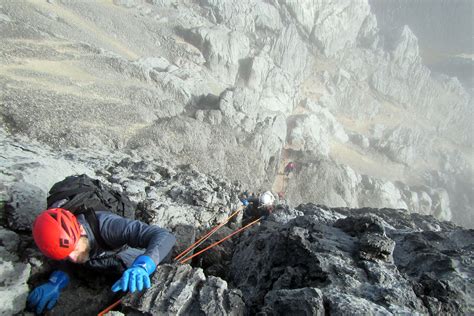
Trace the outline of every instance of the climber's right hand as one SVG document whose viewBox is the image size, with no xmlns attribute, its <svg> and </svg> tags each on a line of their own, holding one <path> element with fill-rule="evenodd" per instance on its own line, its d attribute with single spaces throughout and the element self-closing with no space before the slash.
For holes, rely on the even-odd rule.
<svg viewBox="0 0 474 316">
<path fill-rule="evenodd" d="M 112 287 L 113 292 L 121 291 L 134 293 L 136 290 L 141 291 L 145 288 L 147 289 L 151 287 L 151 281 L 149 276 L 156 270 L 156 265 L 151 257 L 144 255 L 139 255 L 134 261 L 131 267 L 126 270 L 118 281 L 116 281 Z"/>
<path fill-rule="evenodd" d="M 50 277 L 48 282 L 42 285 L 37 287 L 28 295 L 27 302 L 28 307 L 32 310 L 37 314 L 41 314 L 45 308 L 49 310 L 54 307 L 59 297 L 60 291 L 69 284 L 69 279 L 68 275 L 64 272 L 58 270 L 53 272 Z"/>
</svg>

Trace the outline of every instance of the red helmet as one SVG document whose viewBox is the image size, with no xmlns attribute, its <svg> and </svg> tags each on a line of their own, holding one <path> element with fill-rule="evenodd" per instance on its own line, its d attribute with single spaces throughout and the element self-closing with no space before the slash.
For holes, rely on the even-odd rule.
<svg viewBox="0 0 474 316">
<path fill-rule="evenodd" d="M 53 208 L 42 212 L 36 219 L 33 225 L 33 236 L 36 244 L 43 254 L 53 259 L 58 260 L 65 259 L 74 249 L 80 237 L 81 233 L 80 225 L 74 215 L 70 212 L 61 208 Z"/>
</svg>

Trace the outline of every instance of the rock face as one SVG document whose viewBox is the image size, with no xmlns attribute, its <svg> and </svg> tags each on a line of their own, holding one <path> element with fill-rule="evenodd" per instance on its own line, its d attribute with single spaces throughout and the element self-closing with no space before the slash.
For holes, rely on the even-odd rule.
<svg viewBox="0 0 474 316">
<path fill-rule="evenodd" d="M 404 128 L 400 126 L 386 131 L 379 142 L 374 146 L 378 149 L 394 161 L 395 161 L 409 165 L 414 164 L 417 160 L 426 156 L 426 149 L 431 148 L 433 142 L 419 131 Z"/>
<path fill-rule="evenodd" d="M 283 1 L 284 6 L 286 7 L 291 15 L 301 26 L 304 31 L 317 46 L 328 56 L 334 55 L 338 51 L 344 48 L 355 44 L 359 31 L 370 10 L 368 2 L 364 0 L 358 1 L 297 1 Z"/>
<path fill-rule="evenodd" d="M 133 311 L 137 310 L 143 313 L 179 315 L 199 314 L 210 315 L 244 315 L 245 306 L 242 300 L 240 290 L 228 289 L 227 283 L 221 279 L 212 276 L 206 277 L 201 269 L 194 269 L 187 265 L 174 266 L 166 265 L 162 265 L 154 275 L 152 282 L 153 286 L 142 295 L 135 295 L 127 297 L 123 302 L 124 306 Z"/>
<path fill-rule="evenodd" d="M 300 162 L 300 168 L 305 171 L 295 172 L 294 181 L 290 182 L 286 188 L 287 195 L 292 205 L 296 205 L 295 201 L 316 200 L 332 207 L 343 206 L 355 208 L 359 207 L 388 208 L 404 209 L 411 213 L 415 212 L 423 214 L 435 214 L 440 220 L 450 220 L 454 217 L 449 196 L 440 185 L 436 189 L 426 186 L 409 186 L 399 182 L 386 181 L 369 176 L 357 174 L 352 168 L 342 165 L 334 166 L 334 162 L 328 159 L 321 159 L 317 161 Z M 317 190 L 308 190 L 307 187 L 317 187 Z M 324 181 L 324 187 L 318 184 Z"/>
<path fill-rule="evenodd" d="M 371 7 L 368 0 L 304 1 L 207 0 L 186 2 L 164 1 L 107 1 L 94 6 L 89 2 L 64 2 L 46 1 L 23 4 L 10 1 L 0 6 L 0 36 L 3 45 L 0 54 L 0 120 L 9 134 L 26 136 L 59 149 L 81 147 L 84 151 L 121 152 L 156 157 L 179 164 L 193 164 L 202 172 L 238 180 L 254 190 L 272 187 L 285 160 L 311 156 L 312 161 L 335 157 L 334 142 L 347 149 L 356 144 L 360 155 L 353 160 L 336 159 L 328 166 L 330 174 L 338 174 L 342 164 L 345 171 L 351 169 L 358 179 L 367 174 L 380 183 L 397 182 L 426 186 L 447 191 L 453 213 L 469 208 L 469 204 L 458 198 L 463 171 L 456 167 L 455 176 L 444 172 L 434 186 L 425 175 L 442 169 L 438 162 L 442 155 L 454 155 L 453 142 L 461 149 L 463 160 L 468 161 L 472 144 L 471 121 L 472 99 L 457 79 L 431 72 L 424 64 L 423 47 L 411 27 L 397 24 L 396 31 L 387 32 L 386 21 L 377 22 L 378 5 Z M 351 197 L 342 192 L 348 184 L 340 184 L 338 189 L 292 193 L 287 194 L 306 198 L 291 200 L 295 204 L 311 201 L 323 194 L 321 202 L 336 201 L 332 206 L 379 206 L 358 203 L 380 193 L 360 186 L 365 198 Z M 371 159 L 380 168 L 387 159 L 408 170 L 388 176 L 375 168 L 357 168 Z M 369 132 L 376 126 L 385 126 L 378 136 Z M 452 218 L 464 224 L 466 216 L 456 213 Z M 318 177 L 317 187 L 325 187 L 325 179 Z M 43 184 L 30 183 L 43 190 Z M 359 135 L 348 142 L 348 135 Z M 446 4 L 441 1 L 434 6 L 441 7 Z M 399 200 L 397 193 L 390 200 Z M 413 212 L 422 209 L 414 205 Z"/>
<path fill-rule="evenodd" d="M 277 212 L 266 222 L 245 234 L 236 248 L 231 267 L 233 281 L 242 292 L 244 300 L 253 312 L 292 311 L 292 307 L 300 311 L 309 311 L 313 314 L 335 313 L 382 314 L 418 313 L 423 314 L 449 313 L 462 314 L 472 310 L 473 303 L 471 295 L 474 285 L 471 280 L 473 273 L 473 244 L 474 234 L 472 230 L 464 230 L 451 224 L 438 222 L 432 218 L 393 210 L 361 209 L 357 210 L 341 209 L 330 209 L 309 204 L 300 206 L 296 209 L 304 214 L 282 224 L 276 224 L 277 218 L 289 216 Z M 457 251 L 447 251 L 452 245 Z"/>
<path fill-rule="evenodd" d="M 50 181 L 61 181 L 65 175 L 60 167 L 64 165 L 74 165 L 70 172 L 86 170 L 91 177 L 97 178 L 130 197 L 138 206 L 136 217 L 148 223 L 156 224 L 169 229 L 177 236 L 178 243 L 174 250 L 176 254 L 195 241 L 196 236 L 225 219 L 237 208 L 239 187 L 222 179 L 210 177 L 187 165 L 171 167 L 172 163 L 165 163 L 151 158 L 145 159 L 121 154 L 113 155 L 101 152 L 87 153 L 72 150 L 55 153 L 48 147 L 33 143 L 26 144 L 19 139 L 15 139 L 15 146 L 11 146 L 13 140 L 6 136 L 2 141 L 5 149 L 4 154 L 12 157 L 9 173 L 10 177 L 5 179 L 4 185 L 9 188 L 2 197 L 2 224 L 10 228 L 1 230 L 0 236 L 2 265 L 0 270 L 5 281 L 0 287 L 4 301 L 2 313 L 10 314 L 19 312 L 25 308 L 27 295 L 31 289 L 26 282 L 30 281 L 32 288 L 43 283 L 51 271 L 50 264 L 35 248 L 31 235 L 31 228 L 34 218 L 45 208 L 47 187 Z M 168 298 L 163 298 L 163 305 L 155 310 L 186 314 L 191 310 L 208 314 L 229 314 L 242 315 L 244 307 L 238 290 L 229 289 L 225 281 L 216 277 L 205 277 L 201 269 L 193 269 L 188 265 L 181 266 L 163 266 L 163 274 L 166 268 L 179 271 L 168 271 L 171 283 L 189 282 L 189 287 L 196 297 L 190 297 L 186 304 L 193 307 L 174 310 L 168 306 Z M 80 271 L 76 274 L 71 274 L 72 281 L 54 309 L 53 315 L 82 313 L 98 313 L 105 303 L 113 299 L 109 288 L 115 279 Z M 49 172 L 48 177 L 37 183 L 32 175 L 42 175 L 45 169 Z M 161 284 L 165 275 L 160 275 L 157 284 Z M 28 166 L 28 173 L 22 171 L 24 166 Z M 182 276 L 173 280 L 173 274 Z M 42 184 L 39 189 L 33 183 Z M 36 158 L 35 164 L 28 161 Z M 13 230 L 20 232 L 20 237 Z M 175 295 L 174 289 L 170 295 Z"/>
<path fill-rule="evenodd" d="M 321 291 L 315 288 L 305 288 L 301 289 L 277 290 L 269 292 L 265 297 L 265 304 L 262 310 L 264 314 L 268 315 L 289 314 L 320 315 L 324 315 L 323 301 Z"/>
<path fill-rule="evenodd" d="M 347 141 L 348 137 L 343 128 L 337 121 L 327 108 L 324 108 L 306 99 L 305 106 L 308 110 L 309 114 L 295 115 L 289 121 L 290 130 L 287 139 L 288 145 L 294 150 L 305 152 L 310 152 L 315 155 L 328 156 L 330 151 L 330 142 L 333 138 L 343 143 Z"/>
<path fill-rule="evenodd" d="M 249 38 L 242 33 L 229 30 L 224 27 L 217 27 L 212 29 L 204 28 L 191 29 L 184 33 L 186 37 L 190 37 L 188 41 L 198 48 L 202 53 L 206 61 L 205 65 L 213 72 L 220 74 L 218 79 L 223 80 L 228 83 L 233 84 L 239 68 L 239 60 L 248 56 L 250 48 Z"/>
<path fill-rule="evenodd" d="M 21 260 L 17 253 L 20 241 L 20 237 L 12 231 L 2 228 L 0 230 L 0 258 L 2 258 L 0 265 L 0 275 L 2 279 L 2 283 L 0 287 L 0 293 L 3 302 L 0 308 L 0 315 L 12 315 L 20 312 L 25 309 L 26 300 L 29 290 L 27 282 L 31 271 L 31 267 L 29 263 L 26 263 Z"/>
<path fill-rule="evenodd" d="M 264 314 L 303 313 L 322 315 L 327 313 L 394 314 L 405 313 L 460 314 L 472 311 L 474 232 L 434 218 L 391 209 L 369 209 L 331 208 L 304 203 L 296 208 L 278 205 L 273 214 L 259 226 L 254 227 L 192 260 L 191 265 L 174 263 L 161 265 L 153 277 L 153 287 L 144 293 L 125 297 L 122 310 L 126 314 L 168 314 L 241 315 L 260 312 Z M 91 171 L 95 177 L 124 192 L 139 205 L 135 217 L 173 230 L 178 242 L 173 255 L 181 251 L 211 227 L 225 219 L 238 204 L 237 194 L 243 189 L 223 179 L 203 174 L 191 166 L 173 166 L 160 160 L 119 154 L 106 156 L 98 152 L 79 155 L 75 150 L 57 153 L 37 144 L 23 144 L 17 139 L 17 147 L 9 146 L 24 157 L 18 161 L 25 161 L 33 154 L 44 158 L 30 167 L 30 172 L 41 171 L 50 160 L 59 165 L 66 162 Z M 35 208 L 35 201 L 41 201 L 45 190 L 10 190 L 11 197 L 6 196 L 8 211 L 4 222 L 23 235 L 4 229 L 1 238 L 4 248 L 1 254 L 6 283 L 0 289 L 5 293 L 5 313 L 22 312 L 29 289 L 39 285 L 50 270 L 49 264 L 34 246 L 29 229 L 33 217 L 28 213 Z M 108 288 L 116 279 L 99 275 L 92 277 L 90 273 L 78 269 L 53 311 L 53 315 L 87 312 L 94 313 L 105 307 L 104 303 L 114 300 Z M 419 188 L 418 202 L 444 211 L 443 192 L 425 192 L 426 188 Z M 235 221 L 224 227 L 200 248 L 231 233 L 241 224 L 238 216 Z M 13 188 L 12 182 L 23 174 L 13 167 L 6 185 Z M 366 183 L 370 179 L 360 179 L 347 171 L 347 177 Z M 17 191 L 30 194 L 25 201 Z M 58 174 L 50 174 L 53 180 L 63 172 L 58 168 Z M 385 191 L 396 190 L 396 186 L 386 187 Z M 22 181 L 34 182 L 25 176 Z M 31 288 L 26 283 L 30 275 Z M 17 203 L 31 200 L 32 204 Z M 385 200 L 380 204 L 390 204 Z M 12 141 L 7 137 L 4 142 Z"/>
<path fill-rule="evenodd" d="M 98 179 L 127 195 L 133 202 L 138 203 L 137 215 L 142 220 L 176 231 L 183 232 L 179 244 L 185 245 L 193 242 L 196 234 L 222 221 L 238 208 L 237 194 L 242 191 L 238 184 L 232 184 L 223 178 L 209 177 L 190 165 L 183 165 L 171 167 L 171 163 L 157 160 L 150 157 L 146 159 L 120 154 L 114 156 L 104 152 L 86 153 L 75 151 L 66 151 L 59 154 L 55 153 L 49 148 L 36 144 L 26 144 L 17 139 L 16 146 L 11 146 L 13 140 L 6 136 L 2 143 L 6 149 L 3 153 L 18 157 L 10 161 L 9 176 L 4 182 L 5 187 L 10 188 L 4 194 L 5 212 L 3 216 L 9 229 L 16 231 L 29 233 L 34 219 L 46 206 L 47 193 L 53 184 L 62 180 L 70 174 L 86 173 L 91 177 Z M 23 172 L 26 165 L 28 172 Z M 180 250 L 180 245 L 175 251 Z"/>
<path fill-rule="evenodd" d="M 157 272 L 153 289 L 144 294 L 127 298 L 123 312 L 131 314 L 395 314 L 472 314 L 472 232 L 416 213 L 454 221 L 468 227 L 474 226 L 472 148 L 472 88 L 463 87 L 469 80 L 435 73 L 426 53 L 426 34 L 438 29 L 468 29 L 459 18 L 469 15 L 470 10 L 449 16 L 449 12 L 473 6 L 462 1 L 456 7 L 444 0 L 428 2 L 396 0 L 384 7 L 370 0 L 211 0 L 189 1 L 166 0 L 52 1 L 3 1 L 0 5 L 0 222 L 2 314 L 21 313 L 28 290 L 42 282 L 51 266 L 33 246 L 30 229 L 33 219 L 45 206 L 46 194 L 52 185 L 70 175 L 84 173 L 126 193 L 137 205 L 136 218 L 171 229 L 178 241 L 174 256 L 239 207 L 238 195 L 242 190 L 282 192 L 289 205 L 279 205 L 267 221 L 184 265 L 170 263 Z M 52 314 L 93 314 L 112 298 L 105 276 L 74 275 L 70 291 L 63 294 Z M 239 216 L 200 247 L 222 238 L 242 224 Z M 472 80 L 468 55 L 451 56 Z M 289 177 L 281 172 L 289 161 L 295 161 L 297 169 Z M 442 25 L 428 13 L 444 12 L 449 25 Z M 403 11 L 409 25 L 391 18 Z M 419 34 L 420 24 L 437 26 Z M 465 45 L 473 36 L 457 41 L 449 42 Z M 308 201 L 329 206 L 319 208 Z"/>
</svg>

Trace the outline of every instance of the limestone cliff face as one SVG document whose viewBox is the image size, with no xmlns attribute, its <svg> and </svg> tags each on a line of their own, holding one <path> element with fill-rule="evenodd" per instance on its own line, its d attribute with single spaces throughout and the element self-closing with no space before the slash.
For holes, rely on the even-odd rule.
<svg viewBox="0 0 474 316">
<path fill-rule="evenodd" d="M 430 191 L 446 190 L 448 202 L 442 218 L 469 224 L 473 219 L 458 210 L 471 208 L 460 196 L 470 196 L 459 191 L 462 175 L 470 171 L 467 154 L 472 146 L 472 135 L 469 131 L 472 99 L 456 79 L 432 74 L 423 63 L 418 39 L 409 27 L 401 25 L 388 33 L 385 18 L 391 10 L 389 6 L 383 10 L 367 1 L 285 1 L 271 2 L 226 0 L 222 1 L 118 1 L 96 4 L 81 2 L 7 2 L 0 7 L 2 44 L 0 117 L 9 133 L 21 134 L 59 148 L 74 147 L 138 152 L 196 165 L 201 171 L 216 173 L 243 182 L 253 189 L 271 187 L 292 197 L 292 204 L 317 200 L 332 206 L 377 206 L 377 190 L 358 184 L 350 198 L 334 199 L 347 184 L 344 177 L 335 179 L 334 185 L 324 190 L 292 189 L 302 178 L 282 179 L 278 173 L 290 159 L 304 166 L 329 157 L 328 174 L 336 174 L 341 167 L 360 180 L 363 175 L 387 187 L 403 185 L 403 189 L 389 190 L 393 196 L 386 201 L 404 200 L 384 206 L 405 207 L 419 213 L 423 208 L 406 196 L 420 194 L 416 187 L 426 187 L 423 192 L 434 198 Z M 461 160 L 459 167 L 445 169 L 445 161 Z M 328 187 L 325 179 L 315 178 L 317 187 Z M 431 176 L 437 172 L 443 181 L 433 181 Z M 388 161 L 392 166 L 387 170 L 382 170 Z M 303 173 L 312 174 L 312 170 L 304 168 Z M 433 207 L 428 213 L 440 214 Z"/>
<path fill-rule="evenodd" d="M 473 144 L 470 129 L 471 97 L 456 79 L 433 74 L 423 63 L 418 39 L 408 26 L 403 25 L 387 32 L 385 17 L 391 6 L 380 14 L 378 6 L 373 11 L 368 1 L 279 1 L 271 2 L 225 0 L 221 1 L 118 1 L 96 4 L 85 2 L 5 2 L 0 9 L 2 46 L 0 119 L 10 134 L 21 134 L 59 148 L 73 147 L 127 152 L 131 150 L 195 165 L 205 173 L 215 173 L 240 181 L 255 190 L 271 187 L 292 197 L 292 205 L 317 200 L 330 206 L 379 206 L 377 186 L 366 186 L 359 179 L 367 175 L 371 181 L 390 188 L 387 207 L 404 207 L 416 213 L 424 209 L 410 197 L 421 192 L 414 187 L 426 187 L 423 192 L 436 199 L 430 192 L 444 190 L 447 209 L 440 214 L 434 207 L 427 212 L 464 223 L 471 223 L 472 219 L 459 210 L 472 208 L 459 191 L 462 175 L 470 171 L 468 153 Z M 359 183 L 351 190 L 352 197 L 335 198 L 348 183 L 344 177 L 335 177 L 333 186 L 327 187 L 326 179 L 315 177 L 315 185 L 325 190 L 313 190 L 299 185 L 301 178 L 284 179 L 278 174 L 289 160 L 295 160 L 302 166 L 313 165 L 322 159 L 328 159 L 328 175 L 337 174 L 341 168 L 354 175 L 349 183 Z M 461 160 L 459 167 L 444 169 L 446 160 Z M 438 172 L 443 181 L 434 182 L 431 175 Z M 313 171 L 304 167 L 305 178 Z M 377 14 L 383 17 L 380 27 Z"/>
<path fill-rule="evenodd" d="M 472 71 L 465 77 L 445 70 L 453 63 L 428 60 L 429 47 L 440 37 L 457 52 L 466 52 L 461 40 L 445 37 L 445 30 L 469 30 L 464 26 L 467 9 L 461 15 L 451 14 L 471 4 L 459 0 L 456 7 L 445 1 L 390 1 L 346 0 L 342 1 L 296 0 L 262 1 L 248 0 L 198 0 L 30 1 L 3 1 L 0 5 L 0 129 L 0 202 L 7 206 L 0 215 L 5 237 L 12 240 L 5 252 L 28 245 L 27 256 L 8 256 L 6 291 L 19 290 L 8 309 L 11 313 L 21 311 L 27 288 L 25 283 L 31 270 L 34 284 L 44 267 L 27 237 L 33 217 L 44 207 L 47 189 L 68 175 L 84 173 L 98 178 L 123 191 L 139 204 L 137 212 L 144 220 L 173 229 L 184 246 L 208 227 L 226 217 L 238 205 L 238 191 L 272 191 L 283 194 L 290 212 L 282 217 L 302 216 L 305 222 L 295 230 L 310 230 L 311 218 L 301 210 L 307 202 L 325 205 L 334 210 L 320 211 L 327 217 L 351 216 L 336 207 L 404 209 L 403 216 L 418 218 L 416 214 L 433 215 L 439 220 L 452 221 L 465 227 L 474 227 L 472 149 L 472 92 L 466 82 L 472 81 Z M 178 312 L 239 313 L 247 309 L 269 312 L 299 300 L 312 302 L 301 308 L 315 314 L 330 307 L 342 313 L 351 301 L 370 306 L 372 312 L 402 312 L 392 296 L 383 303 L 383 295 L 350 294 L 333 298 L 331 285 L 298 283 L 297 291 L 288 284 L 293 272 L 271 272 L 283 276 L 273 293 L 264 277 L 255 298 L 249 296 L 247 281 L 229 277 L 232 252 L 224 255 L 221 262 L 193 263 L 194 268 L 169 267 L 161 277 L 171 280 L 182 280 L 177 275 L 193 279 L 181 300 L 185 306 Z M 444 299 L 432 293 L 423 299 L 417 291 L 434 284 L 430 277 L 404 280 L 426 284 L 409 293 L 400 303 L 408 312 L 435 313 Z M 162 311 L 165 305 L 151 306 L 148 298 L 130 301 L 130 309 Z M 370 248 L 372 241 L 342 234 L 333 222 L 331 230 L 351 241 L 350 250 L 362 244 Z M 197 270 L 199 266 L 232 283 L 209 279 Z M 470 61 L 456 53 L 453 64 L 465 70 Z M 284 174 L 284 167 L 292 160 L 297 168 L 289 175 Z M 388 245 L 399 240 L 387 233 L 381 240 Z M 15 281 L 8 276 L 12 266 L 22 277 Z M 466 310 L 461 305 L 437 312 L 458 312 Z M 206 296 L 196 298 L 195 291 L 204 285 Z M 228 286 L 241 281 L 241 294 Z M 357 272 L 356 282 L 372 282 Z M 85 290 L 84 297 L 105 294 Z M 216 294 L 221 303 L 209 303 Z M 436 27 L 422 28 L 425 21 Z M 62 306 L 64 313 L 73 312 Z"/>
</svg>

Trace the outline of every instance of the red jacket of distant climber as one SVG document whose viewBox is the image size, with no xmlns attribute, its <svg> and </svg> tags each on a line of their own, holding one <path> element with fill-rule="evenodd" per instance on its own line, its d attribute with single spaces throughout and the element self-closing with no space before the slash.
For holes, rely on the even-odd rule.
<svg viewBox="0 0 474 316">
<path fill-rule="evenodd" d="M 296 166 L 294 162 L 289 162 L 286 166 L 284 172 L 285 170 L 285 174 L 288 175 L 295 170 Z"/>
</svg>

